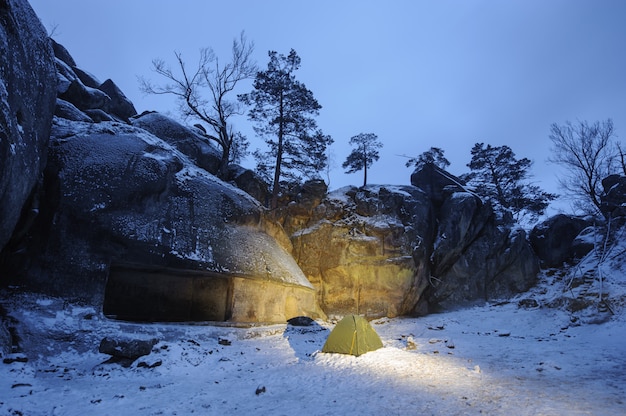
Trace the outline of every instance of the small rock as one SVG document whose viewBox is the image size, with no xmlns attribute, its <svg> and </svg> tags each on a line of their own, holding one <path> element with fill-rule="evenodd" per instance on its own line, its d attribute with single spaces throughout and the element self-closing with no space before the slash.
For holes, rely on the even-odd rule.
<svg viewBox="0 0 626 416">
<path fill-rule="evenodd" d="M 3 359 L 3 363 L 6 364 L 11 364 L 15 362 L 24 363 L 28 362 L 28 358 L 26 356 L 20 355 L 13 355 Z"/>
<path fill-rule="evenodd" d="M 262 394 L 260 393 L 265 393 L 266 391 L 266 390 L 265 386 L 258 386 L 255 392 L 256 395 Z"/>
<path fill-rule="evenodd" d="M 154 345 L 159 341 L 157 339 L 145 340 L 120 340 L 106 337 L 102 339 L 99 348 L 99 352 L 110 355 L 114 358 L 119 359 L 131 360 L 131 362 L 142 356 L 150 354 Z"/>
<path fill-rule="evenodd" d="M 218 343 L 221 345 L 229 346 L 233 343 L 229 340 L 224 338 L 218 338 Z"/>
<path fill-rule="evenodd" d="M 151 363 L 144 361 L 139 362 L 137 365 L 138 368 L 147 368 L 151 369 L 162 365 L 162 360 L 159 359 Z"/>
<path fill-rule="evenodd" d="M 527 299 L 523 299 L 518 302 L 518 307 L 526 309 L 532 309 L 537 308 L 539 307 L 539 303 L 535 299 L 529 298 L 525 298 Z"/>
<path fill-rule="evenodd" d="M 288 324 L 292 325 L 293 326 L 311 326 L 314 322 L 314 320 L 309 317 L 303 316 L 298 316 L 287 320 Z"/>
</svg>

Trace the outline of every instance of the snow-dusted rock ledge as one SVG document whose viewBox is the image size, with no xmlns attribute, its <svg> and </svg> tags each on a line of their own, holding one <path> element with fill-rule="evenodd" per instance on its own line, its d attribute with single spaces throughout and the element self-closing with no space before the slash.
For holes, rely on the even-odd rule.
<svg viewBox="0 0 626 416">
<path fill-rule="evenodd" d="M 171 146 L 144 130 L 118 122 L 86 123 L 55 118 L 45 179 L 45 196 L 33 238 L 39 241 L 31 246 L 33 262 L 27 274 L 27 281 L 38 289 L 102 305 L 107 297 L 107 288 L 119 286 L 117 292 L 125 294 L 125 301 L 130 304 L 154 304 L 154 311 L 172 306 L 171 316 L 157 314 L 156 320 L 188 320 L 182 312 L 200 304 L 197 315 L 187 315 L 190 320 L 227 320 L 241 322 L 282 322 L 297 315 L 320 316 L 315 300 L 315 291 L 285 247 L 280 242 L 288 241 L 279 226 L 271 223 L 260 204 L 247 194 L 194 165 L 187 157 Z"/>
</svg>

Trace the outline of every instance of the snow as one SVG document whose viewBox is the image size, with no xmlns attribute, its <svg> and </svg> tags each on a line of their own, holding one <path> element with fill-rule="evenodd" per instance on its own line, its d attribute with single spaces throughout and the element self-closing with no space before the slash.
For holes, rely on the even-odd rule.
<svg viewBox="0 0 626 416">
<path fill-rule="evenodd" d="M 241 328 L 195 324 L 138 324 L 109 320 L 88 306 L 64 303 L 61 299 L 16 293 L 3 295 L 5 307 L 18 323 L 24 353 L 29 361 L 0 364 L 0 414 L 49 415 L 214 415 L 235 414 L 294 415 L 361 414 L 365 415 L 416 414 L 617 415 L 626 410 L 626 336 L 624 315 L 619 314 L 602 325 L 572 325 L 572 317 L 562 310 L 542 307 L 523 309 L 515 302 L 479 305 L 420 318 L 383 319 L 372 322 L 385 347 L 358 357 L 320 352 L 333 323 L 317 321 L 310 327 L 275 325 Z M 139 339 L 159 339 L 151 354 L 140 358 L 129 367 L 103 363 L 110 357 L 98 352 L 99 341 L 106 336 Z"/>
<path fill-rule="evenodd" d="M 417 414 L 436 415 L 625 415 L 626 402 L 626 264 L 623 260 L 626 240 L 620 230 L 601 257 L 592 252 L 573 267 L 542 271 L 539 285 L 509 301 L 485 303 L 417 318 L 384 318 L 372 322 L 385 347 L 358 357 L 320 352 L 334 322 L 317 321 L 311 326 L 268 325 L 233 327 L 212 323 L 133 323 L 111 320 L 89 305 L 69 303 L 63 299 L 23 292 L 19 288 L 0 290 L 0 303 L 16 327 L 22 350 L 8 355 L 0 365 L 0 415 L 231 415 L 242 414 L 275 415 L 317 415 L 346 414 L 375 415 Z M 570 313 L 557 300 L 576 297 L 583 286 L 571 287 L 571 281 L 593 267 L 600 269 L 613 312 L 601 312 L 593 306 Z M 130 367 L 105 362 L 110 356 L 97 352 L 100 341 L 107 336 L 122 339 L 159 339 L 150 354 L 135 361 Z"/>
</svg>

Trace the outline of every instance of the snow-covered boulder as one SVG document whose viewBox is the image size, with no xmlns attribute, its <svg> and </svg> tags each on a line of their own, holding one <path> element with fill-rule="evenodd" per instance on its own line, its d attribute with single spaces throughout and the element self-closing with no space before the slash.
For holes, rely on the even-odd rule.
<svg viewBox="0 0 626 416">
<path fill-rule="evenodd" d="M 271 195 L 268 184 L 254 171 L 235 164 L 230 164 L 228 168 L 228 181 L 234 183 L 238 188 L 243 190 L 265 206 L 268 206 Z"/>
<path fill-rule="evenodd" d="M 265 211 L 252 197 L 197 167 L 181 152 L 144 130 L 118 122 L 84 123 L 55 118 L 53 127 L 41 217 L 34 232 L 29 256 L 36 259 L 27 270 L 25 282 L 38 289 L 72 298 L 79 298 L 104 309 L 105 313 L 127 319 L 150 320 L 226 320 L 240 322 L 281 322 L 298 315 L 318 316 L 313 288 L 288 252 L 291 247 L 280 244 L 288 239 L 280 236 L 281 228 L 266 218 Z"/>
<path fill-rule="evenodd" d="M 434 204 L 438 206 L 442 204 L 451 193 L 464 191 L 463 185 L 463 181 L 455 176 L 431 163 L 427 163 L 414 171 L 411 176 L 411 184 L 423 190 Z"/>
<path fill-rule="evenodd" d="M 572 245 L 574 240 L 584 229 L 593 224 L 589 219 L 563 214 L 557 214 L 536 225 L 531 231 L 529 237 L 532 247 L 539 258 L 541 262 L 542 267 L 549 268 L 562 266 L 564 262 L 572 261 L 576 257 L 581 258 L 585 253 L 580 251 L 583 246 L 577 245 L 577 250 L 573 250 Z"/>
<path fill-rule="evenodd" d="M 145 112 L 131 119 L 132 125 L 143 129 L 151 133 L 174 147 L 187 156 L 198 166 L 213 174 L 217 173 L 221 157 L 221 152 L 209 142 L 209 139 L 202 134 L 202 131 L 194 127 L 185 126 L 176 121 L 171 118 L 157 112 Z"/>
<path fill-rule="evenodd" d="M 108 79 L 102 83 L 93 75 L 77 66 L 75 61 L 66 48 L 52 40 L 56 60 L 55 61 L 57 73 L 57 90 L 58 98 L 73 105 L 80 112 L 84 112 L 84 117 L 88 117 L 95 122 L 115 120 L 126 122 L 137 113 L 132 103 L 112 80 Z M 61 103 L 57 103 L 56 116 L 73 120 L 79 120 L 75 111 L 66 112 L 67 108 Z"/>
<path fill-rule="evenodd" d="M 7 244 L 23 212 L 34 210 L 32 206 L 25 207 L 45 165 L 47 143 L 56 95 L 55 88 L 56 81 L 53 52 L 44 28 L 26 0 L 5 0 L 0 7 L 0 206 L 0 250 Z"/>
<path fill-rule="evenodd" d="M 601 197 L 601 211 L 606 218 L 626 217 L 626 176 L 614 175 L 610 175 L 602 181 L 604 193 Z"/>
</svg>

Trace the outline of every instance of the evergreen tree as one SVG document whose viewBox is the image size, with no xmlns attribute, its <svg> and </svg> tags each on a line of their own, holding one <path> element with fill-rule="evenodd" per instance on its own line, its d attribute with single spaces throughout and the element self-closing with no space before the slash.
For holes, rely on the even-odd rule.
<svg viewBox="0 0 626 416">
<path fill-rule="evenodd" d="M 440 148 L 436 147 L 431 147 L 430 149 L 424 152 L 417 157 L 409 158 L 405 165 L 408 167 L 414 166 L 415 169 L 419 169 L 426 164 L 433 164 L 438 167 L 444 170 L 450 165 L 450 162 L 446 159 L 444 155 L 444 151 Z"/>
<path fill-rule="evenodd" d="M 378 149 L 382 148 L 382 143 L 378 141 L 377 135 L 370 133 L 363 133 L 352 137 L 349 142 L 354 148 L 342 165 L 343 169 L 350 168 L 345 172 L 349 174 L 357 172 L 357 171 L 364 170 L 364 179 L 363 186 L 365 187 L 367 183 L 367 173 L 368 169 L 373 163 L 379 159 Z"/>
<path fill-rule="evenodd" d="M 461 177 L 470 185 L 474 187 L 477 194 L 488 201 L 492 203 L 500 221 L 505 224 L 510 225 L 515 220 L 519 220 L 525 216 L 532 220 L 536 220 L 538 216 L 544 213 L 551 200 L 556 199 L 555 195 L 542 191 L 539 187 L 528 182 L 530 169 L 532 162 L 526 158 L 517 160 L 514 153 L 509 146 L 494 147 L 477 142 L 471 151 L 472 159 L 468 166 L 472 172 Z"/>
<path fill-rule="evenodd" d="M 296 80 L 294 73 L 299 69 L 301 60 L 293 48 L 287 57 L 274 51 L 269 52 L 269 62 L 266 70 L 258 72 L 254 82 L 254 90 L 247 94 L 239 95 L 240 100 L 246 104 L 253 106 L 249 112 L 249 119 L 255 123 L 255 132 L 264 139 L 268 147 L 266 151 L 257 150 L 253 153 L 256 160 L 258 172 L 272 183 L 272 196 L 271 207 L 276 208 L 282 180 L 289 182 L 297 181 L 303 177 L 316 177 L 325 167 L 327 162 L 326 149 L 332 142 L 332 138 L 319 130 L 313 117 L 317 116 L 321 107 L 309 89 L 302 83 Z"/>
</svg>

